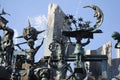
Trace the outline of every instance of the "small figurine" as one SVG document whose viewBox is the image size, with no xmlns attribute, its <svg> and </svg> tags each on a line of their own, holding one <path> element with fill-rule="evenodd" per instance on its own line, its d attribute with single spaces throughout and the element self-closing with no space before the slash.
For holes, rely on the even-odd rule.
<svg viewBox="0 0 120 80">
<path fill-rule="evenodd" d="M 58 56 L 59 61 L 57 63 L 56 75 L 55 80 L 60 80 L 68 78 L 67 77 L 67 70 L 71 72 L 69 73 L 73 73 L 72 69 L 70 65 L 71 64 L 68 64 L 65 60 L 63 55 L 59 55 L 61 56 Z"/>
<path fill-rule="evenodd" d="M 120 49 L 120 34 L 117 32 L 113 32 L 112 37 L 114 40 L 117 40 L 117 44 L 116 42 L 115 47 L 116 48 Z"/>
<path fill-rule="evenodd" d="M 54 63 L 56 62 L 51 62 L 50 58 L 48 64 L 50 65 L 50 69 L 53 70 L 53 80 L 62 80 L 67 78 L 67 71 L 70 71 L 71 75 L 73 73 L 72 69 L 70 65 L 70 64 L 67 63 L 62 55 L 58 56 L 58 62 Z"/>
</svg>

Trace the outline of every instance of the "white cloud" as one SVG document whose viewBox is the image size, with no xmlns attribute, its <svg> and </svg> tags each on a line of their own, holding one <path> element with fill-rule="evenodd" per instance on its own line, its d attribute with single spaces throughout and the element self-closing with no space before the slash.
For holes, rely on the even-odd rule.
<svg viewBox="0 0 120 80">
<path fill-rule="evenodd" d="M 33 26 L 37 29 L 41 30 L 46 29 L 47 22 L 47 18 L 46 15 L 40 15 L 38 16 L 30 17 L 30 22 L 32 23 L 32 27 Z"/>
<path fill-rule="evenodd" d="M 34 18 L 36 23 L 34 24 L 39 25 L 40 25 L 47 22 L 47 19 L 45 15 L 41 15 L 43 16 L 38 16 Z"/>
</svg>

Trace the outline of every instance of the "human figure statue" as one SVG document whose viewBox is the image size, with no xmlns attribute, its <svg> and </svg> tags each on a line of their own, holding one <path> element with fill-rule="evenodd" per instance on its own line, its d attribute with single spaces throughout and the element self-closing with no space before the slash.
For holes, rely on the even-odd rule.
<svg viewBox="0 0 120 80">
<path fill-rule="evenodd" d="M 34 41 L 32 40 L 30 40 L 26 43 L 28 43 L 29 47 L 28 51 L 24 49 L 21 48 L 19 44 L 16 45 L 19 49 L 27 54 L 28 54 L 27 61 L 29 63 L 33 65 L 34 65 L 34 62 L 35 58 L 34 60 L 35 55 L 39 49 L 42 45 L 44 41 L 44 37 L 41 43 L 41 44 L 34 48 L 33 43 L 34 45 Z"/>
<path fill-rule="evenodd" d="M 118 75 L 117 75 L 113 78 L 111 79 L 114 80 L 120 80 L 120 64 L 118 67 L 118 71 L 119 71 Z"/>
<path fill-rule="evenodd" d="M 18 48 L 25 52 L 26 53 L 28 53 L 29 57 L 27 58 L 27 62 L 33 65 L 34 63 L 34 57 L 37 52 L 42 45 L 44 41 L 44 37 L 43 39 L 41 43 L 41 44 L 36 47 L 34 47 L 35 41 L 37 40 L 38 34 L 44 32 L 44 30 L 41 31 L 37 31 L 34 27 L 31 27 L 31 25 L 29 21 L 28 22 L 28 27 L 24 28 L 23 33 L 23 35 L 18 37 L 19 38 L 24 38 L 25 39 L 27 44 L 28 44 L 29 48 L 28 51 L 23 49 L 18 45 L 20 44 L 15 45 L 19 47 Z"/>
<path fill-rule="evenodd" d="M 34 59 L 35 55 L 39 49 L 42 45 L 44 41 L 44 37 L 41 43 L 41 44 L 34 48 L 34 42 L 31 38 L 31 40 L 28 40 L 28 43 L 29 47 L 30 47 L 28 52 L 29 56 L 28 61 L 29 62 L 32 64 L 34 63 Z"/>
<path fill-rule="evenodd" d="M 65 61 L 63 56 L 62 55 L 58 57 L 58 61 L 55 65 L 54 62 L 52 65 L 52 62 L 49 62 L 49 64 L 51 68 L 53 71 L 53 79 L 56 80 L 62 80 L 67 78 L 67 70 L 70 71 L 71 75 L 73 73 L 72 68 L 70 66 L 70 64 L 69 64 Z"/>
<path fill-rule="evenodd" d="M 113 32 L 112 37 L 114 40 L 117 40 L 117 43 L 115 44 L 115 48 L 120 49 L 120 34 L 117 32 Z"/>
<path fill-rule="evenodd" d="M 59 59 L 58 63 L 57 64 L 57 68 L 56 75 L 57 73 L 56 80 L 66 79 L 67 75 L 66 77 L 67 73 L 67 69 L 68 71 L 69 69 L 70 73 L 74 73 L 73 72 L 71 68 L 69 63 L 68 65 L 67 61 L 66 63 L 63 56 L 62 55 L 58 57 Z"/>
<path fill-rule="evenodd" d="M 73 74 L 72 68 L 71 70 L 70 64 L 69 64 L 65 61 L 65 57 L 64 54 L 60 53 L 62 52 L 61 48 L 61 44 L 56 42 L 55 41 L 56 45 L 56 49 L 55 47 L 56 51 L 54 52 L 56 52 L 56 56 L 58 60 L 57 62 L 51 62 L 52 58 L 51 60 L 52 56 L 55 56 L 51 54 L 51 56 L 49 60 L 48 59 L 48 63 L 50 67 L 50 69 L 54 70 L 53 71 L 53 79 L 56 80 L 62 80 L 67 78 L 67 70 L 69 70 L 71 74 L 72 72 Z M 54 45 L 50 46 L 53 47 L 53 46 Z"/>
<path fill-rule="evenodd" d="M 6 27 L 6 25 L 8 22 L 6 19 L 1 16 L 0 17 L 0 30 L 4 30 L 2 31 L 4 32 L 1 44 L 2 50 L 5 54 L 6 56 L 6 66 L 11 66 L 12 57 L 14 48 L 13 41 L 14 32 L 13 29 L 12 29 L 8 27 Z"/>
</svg>

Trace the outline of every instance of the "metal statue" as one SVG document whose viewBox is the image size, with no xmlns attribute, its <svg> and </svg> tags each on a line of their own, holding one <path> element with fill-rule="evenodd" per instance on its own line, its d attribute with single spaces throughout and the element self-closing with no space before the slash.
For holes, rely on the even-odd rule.
<svg viewBox="0 0 120 80">
<path fill-rule="evenodd" d="M 95 14 L 94 17 L 97 17 L 97 21 L 93 27 L 90 27 L 90 21 L 85 21 L 84 23 L 82 18 L 78 18 L 78 20 L 77 20 L 71 15 L 65 16 L 65 20 L 69 26 L 70 25 L 73 24 L 75 28 L 76 29 L 74 29 L 71 31 L 63 31 L 62 33 L 63 35 L 68 37 L 72 37 L 76 39 L 76 43 L 75 43 L 76 45 L 74 51 L 74 55 L 76 59 L 75 61 L 75 65 L 74 74 L 77 80 L 83 80 L 86 76 L 87 75 L 86 72 L 84 62 L 85 61 L 81 58 L 83 57 L 85 52 L 83 47 L 89 44 L 90 43 L 90 39 L 93 39 L 93 34 L 96 33 L 101 33 L 103 32 L 99 29 L 96 29 L 102 24 L 103 20 L 103 14 L 99 7 L 98 7 L 94 5 L 92 6 L 86 6 L 83 8 L 89 7 L 94 9 L 95 10 Z M 87 40 L 84 44 L 82 41 L 83 39 L 87 39 Z"/>
<path fill-rule="evenodd" d="M 35 41 L 37 40 L 38 34 L 44 32 L 44 30 L 40 31 L 38 31 L 33 27 L 31 27 L 31 25 L 28 19 L 28 27 L 26 28 L 24 28 L 23 33 L 23 35 L 16 38 L 23 38 L 27 41 L 19 44 L 17 44 L 15 45 L 19 47 L 18 48 L 26 53 L 28 53 L 29 57 L 28 55 L 27 62 L 33 65 L 34 63 L 34 57 L 37 52 L 42 45 L 44 41 L 44 37 L 43 39 L 41 43 L 41 44 L 34 48 Z M 18 45 L 22 44 L 26 43 L 27 43 L 29 47 L 29 50 L 28 51 L 23 49 Z"/>
<path fill-rule="evenodd" d="M 25 42 L 24 42 L 16 44 L 14 45 L 16 46 L 22 51 L 26 53 L 26 56 L 27 54 L 25 61 L 24 59 L 21 61 L 24 61 L 28 63 L 28 64 L 32 64 L 31 65 L 29 68 L 30 72 L 29 70 L 28 80 L 36 80 L 39 78 L 37 77 L 41 75 L 35 74 L 40 72 L 38 71 L 37 70 L 42 66 L 44 65 L 42 63 L 40 67 L 40 64 L 38 68 L 38 64 L 35 63 L 35 58 L 34 60 L 35 56 L 35 55 L 39 49 L 43 44 L 44 40 L 44 38 L 43 38 L 41 43 L 39 43 L 41 44 L 35 47 L 34 44 L 35 46 L 35 41 L 37 40 L 38 34 L 44 32 L 44 30 L 42 31 L 38 31 L 33 27 L 31 27 L 31 25 L 29 21 L 28 20 L 28 24 L 29 24 L 27 28 L 24 28 L 23 33 L 23 35 L 16 38 L 23 38 L 27 41 Z M 25 44 L 26 42 L 29 47 L 29 49 L 22 49 L 20 46 L 21 44 Z M 17 73 L 21 71 L 16 71 L 18 72 L 14 72 Z"/>
<path fill-rule="evenodd" d="M 5 25 L 9 22 L 7 20 L 1 16 L 0 17 L 0 30 L 3 30 L 4 33 L 1 43 L 2 52 L 5 54 L 6 58 L 6 66 L 11 66 L 12 57 L 14 48 L 13 39 L 14 33 L 13 29 L 10 28 Z"/>
<path fill-rule="evenodd" d="M 70 65 L 71 64 L 69 64 L 66 62 L 64 57 L 66 57 L 61 54 L 60 53 L 57 57 L 58 61 L 56 62 L 52 62 L 52 56 L 49 60 L 48 63 L 50 67 L 51 71 L 52 69 L 53 75 L 53 80 L 62 80 L 67 79 L 67 71 L 70 71 L 71 75 L 73 73 L 72 69 Z"/>
<path fill-rule="evenodd" d="M 114 40 L 117 40 L 117 43 L 115 44 L 115 48 L 120 49 L 120 34 L 117 32 L 113 32 L 112 37 Z"/>
<path fill-rule="evenodd" d="M 23 38 L 28 41 L 30 39 L 31 39 L 35 41 L 37 40 L 38 34 L 39 34 L 45 31 L 46 30 L 38 31 L 33 27 L 32 28 L 29 20 L 28 21 L 28 27 L 24 28 L 23 33 L 23 35 L 16 38 Z"/>
<path fill-rule="evenodd" d="M 44 37 L 41 43 L 41 44 L 34 48 L 32 44 L 33 44 L 33 41 L 29 42 L 28 40 L 28 44 L 30 47 L 29 52 L 28 52 L 30 56 L 29 56 L 28 61 L 29 63 L 29 60 L 32 65 L 34 63 L 34 59 L 35 55 L 39 49 L 42 45 L 44 41 Z"/>
<path fill-rule="evenodd" d="M 13 42 L 14 31 L 10 28 L 5 25 L 9 22 L 1 15 L 6 15 L 4 14 L 11 15 L 4 11 L 4 8 L 0 14 L 0 30 L 3 30 L 4 34 L 4 35 L 1 39 L 1 35 L 0 38 L 0 64 L 4 63 L 5 62 L 7 67 L 9 66 L 13 68 L 11 76 L 11 80 L 22 80 L 22 75 L 27 75 L 27 80 L 88 80 L 86 79 L 94 80 L 92 76 L 89 75 L 89 70 L 88 65 L 85 64 L 86 61 L 99 61 L 104 62 L 104 65 L 102 67 L 102 71 L 106 71 L 107 59 L 108 59 L 106 55 L 85 55 L 85 52 L 84 47 L 88 45 L 90 43 L 90 39 L 93 39 L 95 33 L 102 33 L 102 30 L 98 29 L 98 27 L 102 24 L 104 16 L 101 9 L 95 5 L 90 5 L 92 6 L 86 6 L 83 8 L 92 8 L 95 12 L 94 17 L 98 18 L 97 19 L 96 23 L 92 26 L 89 24 L 92 22 L 88 21 L 85 21 L 81 18 L 75 19 L 73 15 L 66 15 L 64 19 L 67 24 L 71 27 L 71 30 L 67 31 L 68 30 L 64 31 L 62 29 L 62 36 L 70 38 L 75 38 L 75 41 L 77 42 L 69 42 L 74 45 L 69 45 L 67 42 L 60 38 L 55 38 L 56 36 L 60 37 L 59 36 L 58 34 L 53 35 L 52 41 L 54 41 L 50 44 L 49 45 L 49 50 L 51 51 L 51 55 L 42 57 L 39 62 L 35 62 L 35 55 L 40 48 L 43 44 L 44 40 L 44 37 L 39 45 L 35 46 L 35 41 L 37 41 L 39 39 L 37 38 L 39 34 L 45 31 L 46 30 L 38 31 L 33 27 L 31 25 L 29 19 L 28 22 L 28 26 L 25 28 L 24 29 L 22 35 L 17 37 L 17 38 L 21 38 L 25 39 L 25 42 L 19 43 L 14 45 Z M 118 32 L 114 32 L 112 36 L 117 42 L 115 46 L 115 48 L 120 48 L 120 35 Z M 25 55 L 17 54 L 14 59 L 12 59 L 13 52 L 14 50 L 14 46 L 17 46 L 21 51 L 25 53 Z M 23 49 L 20 45 L 22 44 L 27 44 L 29 48 L 27 49 Z M 74 62 L 74 69 L 73 71 L 69 62 L 68 64 L 69 61 Z M 12 60 L 15 60 L 14 61 L 14 65 L 11 64 Z M 106 74 L 105 77 L 102 78 L 102 80 L 106 80 Z M 28 67 L 27 70 L 25 67 L 27 63 Z M 119 78 L 120 76 L 120 75 L 117 75 L 116 78 Z M 71 73 L 67 74 L 67 72 L 68 71 Z M 22 70 L 24 70 L 23 72 L 24 74 L 22 74 Z M 72 50 L 70 50 L 71 48 L 71 46 L 72 46 Z M 69 47 L 70 47 L 69 50 L 68 47 Z M 60 29 L 55 29 L 58 30 Z M 2 57 L 2 61 L 1 59 Z"/>
<path fill-rule="evenodd" d="M 57 63 L 56 75 L 55 80 L 59 80 L 66 79 L 67 75 L 67 70 L 71 72 L 69 73 L 73 73 L 72 69 L 70 65 L 71 64 L 69 64 L 65 61 L 64 56 L 63 57 L 62 55 L 58 57 L 59 61 Z"/>
<path fill-rule="evenodd" d="M 60 41 L 54 40 L 54 42 L 52 42 L 49 46 L 49 48 L 52 53 L 48 61 L 48 63 L 50 67 L 51 71 L 52 69 L 53 75 L 53 79 L 56 80 L 62 80 L 67 78 L 67 71 L 70 71 L 71 75 L 73 72 L 71 68 L 70 64 L 68 64 L 65 60 L 65 54 L 62 49 L 63 43 Z M 58 61 L 56 62 L 54 62 L 54 58 L 55 56 Z"/>
<path fill-rule="evenodd" d="M 0 35 L 0 69 L 3 67 L 4 72 L 7 72 L 8 75 L 6 76 L 6 73 L 3 73 L 6 77 L 10 78 L 11 75 L 13 70 L 12 68 L 12 64 L 13 56 L 14 46 L 13 39 L 14 33 L 13 29 L 10 28 L 6 26 L 8 22 L 2 15 L 6 15 L 6 14 L 10 15 L 3 10 L 5 9 L 2 9 L 2 13 L 0 13 L 0 30 L 4 31 L 3 32 L 3 36 L 1 37 Z M 2 74 L 1 70 L 0 71 Z"/>
</svg>

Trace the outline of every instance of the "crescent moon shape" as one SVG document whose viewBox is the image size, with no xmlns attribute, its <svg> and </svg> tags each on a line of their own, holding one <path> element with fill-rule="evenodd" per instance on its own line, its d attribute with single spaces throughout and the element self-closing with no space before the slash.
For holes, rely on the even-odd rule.
<svg viewBox="0 0 120 80">
<path fill-rule="evenodd" d="M 94 17 L 97 17 L 97 20 L 94 26 L 93 25 L 93 30 L 94 30 L 100 26 L 101 26 L 101 25 L 103 22 L 104 16 L 102 11 L 99 7 L 95 5 L 90 5 L 92 6 L 86 6 L 83 8 L 92 8 L 94 11 L 95 12 Z"/>
</svg>

